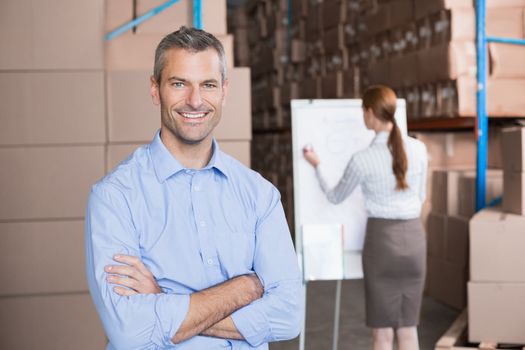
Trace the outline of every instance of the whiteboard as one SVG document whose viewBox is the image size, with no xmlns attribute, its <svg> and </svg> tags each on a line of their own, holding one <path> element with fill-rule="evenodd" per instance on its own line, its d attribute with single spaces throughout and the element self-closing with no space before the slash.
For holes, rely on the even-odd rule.
<svg viewBox="0 0 525 350">
<path fill-rule="evenodd" d="M 295 218 L 296 248 L 300 263 L 303 263 L 302 248 L 304 243 L 302 236 L 304 225 L 323 225 L 338 224 L 343 226 L 344 268 L 344 278 L 362 278 L 361 255 L 364 239 L 367 217 L 363 195 L 359 187 L 344 201 L 338 205 L 330 204 L 321 190 L 313 168 L 303 157 L 303 147 L 307 144 L 312 145 L 322 161 L 326 180 L 330 187 L 335 186 L 341 177 L 348 162 L 353 154 L 368 147 L 375 135 L 374 131 L 367 130 L 363 121 L 362 104 L 361 99 L 336 99 L 332 100 L 291 100 L 292 116 L 292 135 Z M 404 99 L 398 99 L 395 118 L 403 134 L 407 133 L 406 116 L 406 107 Z"/>
</svg>

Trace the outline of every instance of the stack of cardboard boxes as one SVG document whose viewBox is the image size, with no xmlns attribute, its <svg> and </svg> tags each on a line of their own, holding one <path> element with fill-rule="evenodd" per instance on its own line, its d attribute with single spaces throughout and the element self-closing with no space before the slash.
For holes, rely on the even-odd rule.
<svg viewBox="0 0 525 350">
<path fill-rule="evenodd" d="M 238 38 L 246 40 L 238 57 L 246 62 L 248 55 L 253 71 L 254 129 L 272 129 L 289 126 L 289 99 L 294 98 L 327 98 L 358 97 L 363 89 L 372 84 L 382 83 L 394 87 L 399 96 L 407 99 L 408 118 L 474 116 L 476 111 L 476 79 L 475 12 L 473 1 L 427 0 L 292 0 L 288 12 L 287 1 L 251 0 L 233 14 L 231 22 L 240 24 L 230 30 L 244 33 Z M 525 53 L 522 48 L 508 44 L 490 43 L 488 52 L 489 56 L 488 111 L 491 116 L 525 116 L 525 103 L 513 91 L 525 90 Z M 525 0 L 488 0 L 486 28 L 488 35 L 525 39 Z M 245 23 L 252 23 L 249 29 Z"/>
<path fill-rule="evenodd" d="M 149 78 L 152 74 L 155 48 L 163 37 L 183 25 L 193 26 L 193 0 L 184 0 L 177 3 L 158 15 L 138 26 L 134 32 L 128 32 L 106 43 L 105 56 L 108 129 L 108 169 L 111 169 L 141 144 L 149 142 L 160 125 L 160 109 L 152 103 L 149 91 L 150 87 Z M 251 118 L 250 69 L 245 67 L 233 67 L 233 36 L 226 33 L 226 0 L 204 0 L 202 4 L 202 12 L 203 28 L 218 37 L 225 49 L 228 68 L 229 89 L 221 121 L 214 133 L 222 149 L 249 166 L 250 162 Z M 140 15 L 163 3 L 163 0 L 107 0 L 106 5 L 106 33 L 133 19 L 133 13 Z"/>
<path fill-rule="evenodd" d="M 476 80 L 475 11 L 472 1 L 450 1 L 438 0 L 424 1 L 402 0 L 391 0 L 377 3 L 366 14 L 367 38 L 362 41 L 360 57 L 367 57 L 360 62 L 363 74 L 362 80 L 367 84 L 384 83 L 395 88 L 399 96 L 406 98 L 409 118 L 471 116 L 476 114 Z M 523 116 L 523 101 L 512 95 L 512 91 L 525 90 L 525 52 L 522 48 L 506 44 L 489 44 L 489 54 L 488 113 L 492 116 Z M 524 13 L 525 1 L 487 1 L 487 11 L 486 28 L 488 35 L 521 39 L 525 37 Z"/>
<path fill-rule="evenodd" d="M 299 81 L 304 70 L 305 50 L 304 43 L 298 40 L 289 40 L 288 21 L 289 21 L 288 0 L 270 1 L 251 0 L 231 12 L 229 20 L 230 30 L 236 36 L 236 61 L 241 62 L 250 61 L 252 77 L 251 93 L 252 97 L 253 133 L 252 160 L 252 168 L 259 172 L 279 189 L 290 227 L 293 230 L 293 201 L 291 136 L 290 100 L 299 97 Z"/>
<path fill-rule="evenodd" d="M 474 170 L 452 170 L 435 170 L 432 175 L 431 184 L 432 191 L 431 200 L 432 206 L 427 221 L 428 254 L 427 259 L 427 279 L 426 294 L 450 306 L 462 310 L 466 305 L 466 293 L 468 277 L 469 247 L 469 221 L 475 212 L 475 184 L 476 178 Z M 489 202 L 501 196 L 503 187 L 503 178 L 501 170 L 488 170 L 487 175 L 487 187 L 486 200 Z"/>
<path fill-rule="evenodd" d="M 91 185 L 142 143 L 149 142 L 160 125 L 160 112 L 152 103 L 149 91 L 149 77 L 152 71 L 155 47 L 163 36 L 183 25 L 192 25 L 192 0 L 180 1 L 172 8 L 137 28 L 135 33 L 129 32 L 105 44 L 103 40 L 104 34 L 133 18 L 133 3 L 137 4 L 136 13 L 140 14 L 160 4 L 164 0 L 90 0 L 56 0 L 51 3 L 34 0 L 6 0 L 1 3 L 0 40 L 0 98 L 2 126 L 0 130 L 1 195 L 0 208 L 0 261 L 2 280 L 0 287 L 0 349 L 104 349 L 106 337 L 88 291 L 85 275 L 83 225 L 86 202 Z M 233 68 L 233 38 L 226 33 L 226 0 L 203 0 L 203 20 L 205 28 L 218 36 L 224 44 L 228 56 L 230 85 L 229 94 L 221 123 L 216 132 L 221 148 L 249 166 L 251 133 L 250 68 Z"/>
<path fill-rule="evenodd" d="M 525 201 L 522 179 L 525 169 L 525 136 L 524 129 L 513 129 L 503 132 L 502 144 L 503 156 L 504 180 L 503 208 L 490 208 L 481 211 L 473 217 L 470 223 L 470 281 L 468 285 L 469 341 L 474 342 L 507 343 L 525 344 L 525 333 L 523 329 L 525 322 L 525 307 L 523 301 L 525 297 L 525 259 L 521 249 L 525 243 L 525 213 L 523 205 Z"/>
<path fill-rule="evenodd" d="M 0 161 L 1 165 L 0 206 L 0 261 L 2 281 L 0 285 L 0 349 L 103 349 L 106 342 L 104 334 L 89 294 L 85 277 L 83 245 L 83 219 L 87 197 L 91 184 L 104 175 L 105 109 L 103 51 L 103 1 L 57 0 L 51 3 L 37 0 L 5 0 L 0 5 L 0 107 Z"/>
</svg>

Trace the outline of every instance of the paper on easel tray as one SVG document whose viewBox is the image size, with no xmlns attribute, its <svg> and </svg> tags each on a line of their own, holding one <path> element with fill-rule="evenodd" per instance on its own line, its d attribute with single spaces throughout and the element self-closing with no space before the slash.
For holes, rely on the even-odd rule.
<svg viewBox="0 0 525 350">
<path fill-rule="evenodd" d="M 338 280 L 343 279 L 343 226 L 340 224 L 312 224 L 310 225 L 304 225 L 302 229 L 303 251 L 303 272 L 305 281 L 316 280 Z"/>
</svg>

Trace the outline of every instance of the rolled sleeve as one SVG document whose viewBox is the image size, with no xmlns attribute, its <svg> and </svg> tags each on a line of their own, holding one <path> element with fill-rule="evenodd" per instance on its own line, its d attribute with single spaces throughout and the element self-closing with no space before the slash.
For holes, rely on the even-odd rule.
<svg viewBox="0 0 525 350">
<path fill-rule="evenodd" d="M 105 280 L 107 275 L 103 268 L 107 265 L 114 264 L 113 255 L 119 253 L 140 256 L 138 237 L 130 218 L 129 208 L 123 196 L 117 191 L 111 191 L 94 187 L 90 195 L 86 216 L 85 230 L 86 268 L 89 289 L 95 305 L 103 324 L 112 349 L 155 349 L 159 347 L 163 348 L 174 345 L 171 340 L 185 318 L 189 308 L 189 295 L 181 294 L 139 294 L 128 296 L 121 296 L 113 291 L 113 286 Z"/>
<path fill-rule="evenodd" d="M 302 324 L 304 310 L 304 291 L 297 259 L 278 192 L 273 186 L 269 195 L 263 203 L 267 204 L 261 208 L 256 233 L 256 244 L 254 260 L 254 270 L 261 280 L 264 287 L 264 294 L 262 298 L 257 300 L 232 314 L 232 318 L 238 330 L 250 345 L 256 347 L 266 342 L 285 340 L 294 338 L 299 334 Z"/>
<path fill-rule="evenodd" d="M 151 339 L 153 343 L 160 347 L 175 346 L 171 339 L 176 332 L 180 327 L 189 309 L 190 295 L 178 295 L 160 294 L 156 296 L 155 305 L 156 325 Z"/>
<path fill-rule="evenodd" d="M 245 307 L 232 314 L 232 318 L 235 325 L 239 332 L 251 346 L 257 346 L 265 342 L 268 342 L 270 337 L 271 332 L 270 323 L 264 311 L 264 305 L 260 305 L 260 302 L 254 302 L 249 307 Z"/>
</svg>

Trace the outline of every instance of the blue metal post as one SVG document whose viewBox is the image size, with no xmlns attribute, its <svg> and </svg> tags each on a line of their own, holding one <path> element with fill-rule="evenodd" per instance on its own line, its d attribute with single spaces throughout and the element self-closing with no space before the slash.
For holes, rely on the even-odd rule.
<svg viewBox="0 0 525 350">
<path fill-rule="evenodd" d="M 487 106 L 487 45 L 485 28 L 486 12 L 486 0 L 476 0 L 476 24 L 477 62 L 477 119 L 476 125 L 477 149 L 476 205 L 476 211 L 483 209 L 485 205 L 487 157 L 488 151 L 488 129 Z"/>
<path fill-rule="evenodd" d="M 202 18 L 202 7 L 201 0 L 193 0 L 193 26 L 198 29 L 203 29 Z"/>
</svg>

